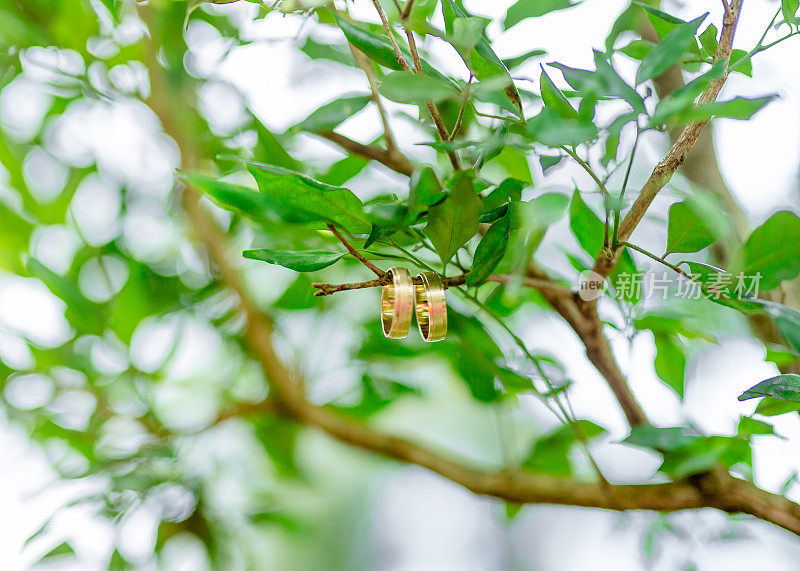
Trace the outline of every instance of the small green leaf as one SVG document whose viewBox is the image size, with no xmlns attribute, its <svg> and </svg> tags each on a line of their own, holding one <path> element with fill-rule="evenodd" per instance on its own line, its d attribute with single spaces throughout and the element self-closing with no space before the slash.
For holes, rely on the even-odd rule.
<svg viewBox="0 0 800 571">
<path fill-rule="evenodd" d="M 696 252 L 710 245 L 715 241 L 715 237 L 703 222 L 687 203 L 682 202 L 671 205 L 669 212 L 667 246 L 665 254 L 676 252 Z"/>
<path fill-rule="evenodd" d="M 74 557 L 76 554 L 73 548 L 69 542 L 64 541 L 52 549 L 40 558 L 39 562 L 49 559 L 53 558 L 70 557 Z"/>
<path fill-rule="evenodd" d="M 714 24 L 710 24 L 699 36 L 700 43 L 705 56 L 710 57 L 714 57 L 718 46 L 717 36 L 718 34 L 716 26 Z"/>
<path fill-rule="evenodd" d="M 754 98 L 737 97 L 728 101 L 712 102 L 690 108 L 679 117 L 682 122 L 707 120 L 712 117 L 728 118 L 740 120 L 745 120 L 749 119 L 766 105 L 775 99 L 776 96 L 771 95 L 769 96 Z"/>
<path fill-rule="evenodd" d="M 781 5 L 782 12 L 783 16 L 785 22 L 789 23 L 794 22 L 795 15 L 797 14 L 798 8 L 800 8 L 800 0 L 782 0 Z"/>
<path fill-rule="evenodd" d="M 604 428 L 588 420 L 579 420 L 576 427 L 568 425 L 560 426 L 536 441 L 528 457 L 523 461 L 522 466 L 527 470 L 538 473 L 543 473 L 558 476 L 567 477 L 571 475 L 572 468 L 569 456 L 570 450 L 579 442 L 578 433 L 582 432 L 585 437 L 590 440 L 598 437 L 607 432 Z"/>
<path fill-rule="evenodd" d="M 556 148 L 563 145 L 570 146 L 576 146 L 582 143 L 595 139 L 598 134 L 597 127 L 590 120 L 568 119 L 563 117 L 549 107 L 545 107 L 537 116 L 527 122 L 526 131 L 534 140 L 550 147 Z"/>
<path fill-rule="evenodd" d="M 663 38 L 643 60 L 637 72 L 636 83 L 640 84 L 648 79 L 659 76 L 672 66 L 677 63 L 695 40 L 695 33 L 708 14 L 702 16 L 689 22 L 680 24 Z"/>
<path fill-rule="evenodd" d="M 764 397 L 757 405 L 754 413 L 769 417 L 783 415 L 783 414 L 800 412 L 800 403 L 779 400 L 772 398 Z"/>
<path fill-rule="evenodd" d="M 654 363 L 655 370 L 659 378 L 675 391 L 682 400 L 684 397 L 686 360 L 685 349 L 684 345 L 676 335 L 656 333 L 654 336 L 656 349 L 656 355 Z"/>
<path fill-rule="evenodd" d="M 346 254 L 322 251 L 290 251 L 259 249 L 245 250 L 242 254 L 245 258 L 262 261 L 272 264 L 279 265 L 298 272 L 307 272 L 316 271 L 331 266 L 342 258 Z"/>
<path fill-rule="evenodd" d="M 540 87 L 541 95 L 545 105 L 566 119 L 578 119 L 578 113 L 572 106 L 562 92 L 554 84 L 546 72 L 543 66 L 541 66 Z"/>
<path fill-rule="evenodd" d="M 482 203 L 475 192 L 472 176 L 465 172 L 458 172 L 450 186 L 450 191 L 445 199 L 428 210 L 428 223 L 424 230 L 425 235 L 429 238 L 440 257 L 443 265 L 447 265 L 456 251 L 475 235 L 478 229 L 479 219 L 482 208 Z"/>
<path fill-rule="evenodd" d="M 775 435 L 774 427 L 772 424 L 746 416 L 740 417 L 740 420 L 737 429 L 737 435 L 748 438 L 754 435 Z"/>
<path fill-rule="evenodd" d="M 435 77 L 414 74 L 402 71 L 398 71 L 388 75 L 384 78 L 379 87 L 380 93 L 388 99 L 396 102 L 410 104 L 423 104 L 431 102 L 437 102 L 447 99 L 459 97 L 459 93 L 451 83 Z"/>
<path fill-rule="evenodd" d="M 658 427 L 648 424 L 645 425 L 633 427 L 629 436 L 624 439 L 623 442 L 631 445 L 652 448 L 659 451 L 676 450 L 688 445 L 697 439 L 698 435 L 690 433 L 687 427 Z"/>
<path fill-rule="evenodd" d="M 781 281 L 792 279 L 800 273 L 800 258 L 797 247 L 800 242 L 800 218 L 792 212 L 782 211 L 773 215 L 751 233 L 746 241 L 735 254 L 731 266 L 731 273 L 735 275 L 741 272 L 748 277 L 761 273 L 760 290 L 770 290 L 780 285 Z"/>
<path fill-rule="evenodd" d="M 617 50 L 633 59 L 641 61 L 652 51 L 654 44 L 645 40 L 639 39 L 635 39 L 625 46 Z"/>
<path fill-rule="evenodd" d="M 295 126 L 295 129 L 318 133 L 320 132 L 331 131 L 343 122 L 363 109 L 369 103 L 371 99 L 369 95 L 355 95 L 342 97 L 336 100 L 324 105 L 313 112 L 304 120 Z"/>
<path fill-rule="evenodd" d="M 574 1 L 570 0 L 519 0 L 508 9 L 504 22 L 505 29 L 508 29 L 528 18 L 534 18 L 542 16 L 554 11 L 566 9 L 580 4 L 581 0 Z"/>
<path fill-rule="evenodd" d="M 738 397 L 738 401 L 742 401 L 754 398 L 769 397 L 780 400 L 800 403 L 800 375 L 794 374 L 782 374 L 763 381 L 747 390 Z"/>
<path fill-rule="evenodd" d="M 319 221 L 327 221 L 337 224 L 352 234 L 368 234 L 373 226 L 364 212 L 362 202 L 353 192 L 346 188 L 333 186 L 322 183 L 297 172 L 271 165 L 249 162 L 246 166 L 256 180 L 262 196 L 273 209 L 277 210 L 285 221 L 301 223 Z"/>
<path fill-rule="evenodd" d="M 546 50 L 541 49 L 533 49 L 520 55 L 502 60 L 507 69 L 512 70 L 524 65 L 528 60 L 540 57 L 547 54 Z"/>
<path fill-rule="evenodd" d="M 509 217 L 507 213 L 507 215 L 493 223 L 486 232 L 476 249 L 471 270 L 466 277 L 466 284 L 471 287 L 482 283 L 493 271 L 504 255 L 508 246 L 510 230 Z"/>
<path fill-rule="evenodd" d="M 297 277 L 284 291 L 274 303 L 275 308 L 287 311 L 299 311 L 322 306 L 324 298 L 314 296 L 316 290 L 312 287 L 312 282 L 306 274 L 300 273 Z"/>
<path fill-rule="evenodd" d="M 366 30 L 339 16 L 335 11 L 333 14 L 337 24 L 344 34 L 348 42 L 372 60 L 387 68 L 398 71 L 403 69 L 397 59 L 389 41 Z"/>
</svg>

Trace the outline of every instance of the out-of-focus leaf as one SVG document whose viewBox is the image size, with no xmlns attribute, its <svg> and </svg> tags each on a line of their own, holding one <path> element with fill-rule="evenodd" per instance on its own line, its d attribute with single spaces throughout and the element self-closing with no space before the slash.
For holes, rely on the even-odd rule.
<svg viewBox="0 0 800 571">
<path fill-rule="evenodd" d="M 795 16 L 800 6 L 800 0 L 781 0 L 781 8 L 783 16 L 785 22 L 789 23 L 794 22 Z"/>
<path fill-rule="evenodd" d="M 693 121 L 700 121 L 715 117 L 743 120 L 749 119 L 766 105 L 776 98 L 776 96 L 768 96 L 750 99 L 742 97 L 737 97 L 728 101 L 724 101 L 712 102 L 692 107 L 688 109 L 680 115 L 680 121 L 684 122 Z"/>
<path fill-rule="evenodd" d="M 683 121 L 683 115 L 694 106 L 694 102 L 710 82 L 723 77 L 725 70 L 725 63 L 721 61 L 715 63 L 710 70 L 701 75 L 659 100 L 651 120 L 652 124 L 656 125 L 669 122 L 671 124 Z"/>
<path fill-rule="evenodd" d="M 758 403 L 754 413 L 766 416 L 778 416 L 783 414 L 800 412 L 800 403 L 788 401 L 784 401 L 768 397 L 763 397 Z"/>
<path fill-rule="evenodd" d="M 794 374 L 783 374 L 763 381 L 744 392 L 737 399 L 742 401 L 754 398 L 767 397 L 779 400 L 800 403 L 800 375 Z"/>
<path fill-rule="evenodd" d="M 528 18 L 533 18 L 542 16 L 552 12 L 569 8 L 580 4 L 581 0 L 519 0 L 508 9 L 504 22 L 505 29 L 508 29 Z"/>
<path fill-rule="evenodd" d="M 284 291 L 274 304 L 275 308 L 287 311 L 297 311 L 309 309 L 321 306 L 323 302 L 323 298 L 314 296 L 315 290 L 309 277 L 301 273 Z"/>
<path fill-rule="evenodd" d="M 578 113 L 572 106 L 562 92 L 555 85 L 545 71 L 543 66 L 541 66 L 540 86 L 542 98 L 546 106 L 554 111 L 563 118 L 570 119 L 578 119 Z"/>
<path fill-rule="evenodd" d="M 423 75 L 419 75 L 403 71 L 399 71 L 388 75 L 381 82 L 379 88 L 380 93 L 386 98 L 400 103 L 413 104 L 423 104 L 431 102 L 437 102 L 451 98 L 457 98 L 459 94 L 452 84 L 439 78 Z"/>
<path fill-rule="evenodd" d="M 48 560 L 52 558 L 75 557 L 76 554 L 74 549 L 68 541 L 64 541 L 42 556 L 39 560 L 41 562 Z"/>
<path fill-rule="evenodd" d="M 699 436 L 690 432 L 688 428 L 684 427 L 659 427 L 648 425 L 637 426 L 632 428 L 629 436 L 622 441 L 627 444 L 649 448 L 661 451 L 676 450 L 686 446 L 696 440 Z"/>
<path fill-rule="evenodd" d="M 682 400 L 684 395 L 686 361 L 685 348 L 683 344 L 677 336 L 663 333 L 656 333 L 655 336 L 656 355 L 654 363 L 655 370 L 659 378 L 675 391 Z"/>
<path fill-rule="evenodd" d="M 267 263 L 279 265 L 298 272 L 307 272 L 316 271 L 331 266 L 341 259 L 346 254 L 323 251 L 288 251 L 261 249 L 256 249 L 252 250 L 245 250 L 242 254 L 245 258 L 267 262 Z"/>
<path fill-rule="evenodd" d="M 528 457 L 523 461 L 522 466 L 527 470 L 534 472 L 566 477 L 571 476 L 572 468 L 569 456 L 571 449 L 580 442 L 576 430 L 581 431 L 588 441 L 603 435 L 606 431 L 604 428 L 588 420 L 579 420 L 576 427 L 569 425 L 560 426 L 536 441 Z"/>
<path fill-rule="evenodd" d="M 570 119 L 564 118 L 547 106 L 535 117 L 527 122 L 526 131 L 534 140 L 550 147 L 573 146 L 595 139 L 598 134 L 597 127 L 589 120 Z"/>
<path fill-rule="evenodd" d="M 763 421 L 751 418 L 743 415 L 740 419 L 737 429 L 737 435 L 743 437 L 748 438 L 754 435 L 774 435 L 775 433 L 773 425 Z"/>
<path fill-rule="evenodd" d="M 522 117 L 522 108 L 520 95 L 506 66 L 492 49 L 483 32 L 487 21 L 480 18 L 475 18 L 463 10 L 463 5 L 452 0 L 443 0 L 443 12 L 446 32 L 452 37 L 456 38 L 456 47 L 462 44 L 458 51 L 465 63 L 480 82 L 485 85 L 491 83 L 500 89 L 511 104 L 511 109 L 517 116 Z"/>
<path fill-rule="evenodd" d="M 546 55 L 547 51 L 540 49 L 533 49 L 522 54 L 502 60 L 507 69 L 513 70 L 523 65 L 531 59 L 537 58 Z"/>
<path fill-rule="evenodd" d="M 618 49 L 618 51 L 636 60 L 642 61 L 653 48 L 654 44 L 645 40 L 639 39 L 635 39 L 625 46 Z"/>
<path fill-rule="evenodd" d="M 327 60 L 349 66 L 353 66 L 353 58 L 351 53 L 340 48 L 334 45 L 321 43 L 309 36 L 303 45 L 300 49 L 306 55 L 313 60 Z"/>
<path fill-rule="evenodd" d="M 695 33 L 708 14 L 706 14 L 694 20 L 679 25 L 665 36 L 644 58 L 637 72 L 636 79 L 637 84 L 660 75 L 680 60 L 682 56 L 695 41 Z"/>
<path fill-rule="evenodd" d="M 702 220 L 687 203 L 682 202 L 674 204 L 670 207 L 669 214 L 667 245 L 665 255 L 674 252 L 696 252 L 712 244 L 715 240 L 715 236 L 705 225 Z"/>
<path fill-rule="evenodd" d="M 428 218 L 428 223 L 424 230 L 425 234 L 430 240 L 439 255 L 444 266 L 448 264 L 455 252 L 477 233 L 482 204 L 474 189 L 472 176 L 465 172 L 458 172 L 452 182 L 448 195 L 444 200 L 429 209 Z"/>
<path fill-rule="evenodd" d="M 327 221 L 337 224 L 352 234 L 366 234 L 370 232 L 371 224 L 363 209 L 363 203 L 353 192 L 346 188 L 327 185 L 299 173 L 271 165 L 251 162 L 247 164 L 249 170 L 256 180 L 262 197 L 288 222 L 300 222 Z"/>
<path fill-rule="evenodd" d="M 369 103 L 371 99 L 369 95 L 354 95 L 339 98 L 329 103 L 324 105 L 313 112 L 305 119 L 296 125 L 295 129 L 313 132 L 320 132 L 331 131 L 343 122 L 363 109 Z"/>
<path fill-rule="evenodd" d="M 224 182 L 204 175 L 194 174 L 187 174 L 185 178 L 224 208 L 243 215 L 254 221 L 265 225 L 274 223 L 277 219 L 272 206 L 263 194 L 245 187 Z"/>
<path fill-rule="evenodd" d="M 781 281 L 792 279 L 800 273 L 800 255 L 798 255 L 798 244 L 800 244 L 800 217 L 788 211 L 782 211 L 773 215 L 751 233 L 746 241 L 735 254 L 729 271 L 734 274 L 741 272 L 747 276 L 762 275 L 758 286 L 762 290 L 770 290 L 780 285 Z"/>
</svg>

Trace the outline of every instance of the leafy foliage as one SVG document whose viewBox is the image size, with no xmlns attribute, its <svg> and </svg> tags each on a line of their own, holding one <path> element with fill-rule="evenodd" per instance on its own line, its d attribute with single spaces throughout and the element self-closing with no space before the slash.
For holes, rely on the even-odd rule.
<svg viewBox="0 0 800 571">
<path fill-rule="evenodd" d="M 800 273 L 800 218 L 788 209 L 777 211 L 741 241 L 716 193 L 695 180 L 667 212 L 647 211 L 667 232 L 648 241 L 666 245 L 665 255 L 693 254 L 676 265 L 621 240 L 618 221 L 635 210 L 641 182 L 653 168 L 660 188 L 670 180 L 639 148 L 690 122 L 726 118 L 747 120 L 775 98 L 771 95 L 711 100 L 703 94 L 733 71 L 752 76 L 753 56 L 767 47 L 763 40 L 750 51 L 734 48 L 729 62 L 717 61 L 721 29 L 702 14 L 688 21 L 635 1 L 621 14 L 587 70 L 542 60 L 544 48 L 509 57 L 494 43 L 498 23 L 469 13 L 459 0 L 380 3 L 390 30 L 343 4 L 309 1 L 249 2 L 251 11 L 234 12 L 233 0 L 137 2 L 1 1 L 0 156 L 4 175 L 0 198 L 0 271 L 54 301 L 63 332 L 38 337 L 21 325 L 0 330 L 22 348 L 18 359 L 0 355 L 3 414 L 38 441 L 62 479 L 97 479 L 102 489 L 89 500 L 107 520 L 118 523 L 144 505 L 157 519 L 156 551 L 190 533 L 201 541 L 214 568 L 265 565 L 242 545 L 262 532 L 303 535 L 315 524 L 292 509 L 323 493 L 317 477 L 326 459 L 305 441 L 305 424 L 333 415 L 335 427 L 417 424 L 408 409 L 447 402 L 472 426 L 486 410 L 503 424 L 525 398 L 544 406 L 524 418 L 533 440 L 525 450 L 503 450 L 503 469 L 582 480 L 595 466 L 593 446 L 638 446 L 662 456 L 661 475 L 680 482 L 716 469 L 752 479 L 752 440 L 777 436 L 767 418 L 800 409 L 800 376 L 787 372 L 752 386 L 738 400 L 761 398 L 752 414 L 734 418 L 736 433 L 702 434 L 692 422 L 670 427 L 634 423 L 623 442 L 595 421 L 603 412 L 572 406 L 572 364 L 540 348 L 529 330 L 549 325 L 556 312 L 574 329 L 596 368 L 614 383 L 615 354 L 603 331 L 653 332 L 653 370 L 629 372 L 632 380 L 654 373 L 680 404 L 695 381 L 691 364 L 703 343 L 713 343 L 740 314 L 752 321 L 772 363 L 796 372 L 800 351 L 800 314 L 788 292 Z M 302 20 L 297 42 L 281 42 L 317 82 L 346 71 L 348 89 L 315 109 L 278 109 L 257 117 L 247 98 L 217 67 L 250 43 L 253 18 L 274 26 Z M 355 261 L 368 265 L 438 272 L 448 283 L 450 332 L 439 344 L 385 339 L 369 305 L 377 299 L 374 277 Z M 629 286 L 644 262 L 689 272 L 703 299 L 655 299 Z M 565 18 L 580 0 L 517 0 L 501 20 L 505 30 L 539 17 Z M 289 418 L 273 378 L 285 372 L 319 404 L 308 417 Z M 583 271 L 613 264 L 600 304 L 582 299 L 576 286 Z M 49 533 L 49 519 L 31 540 L 56 540 L 43 559 L 74 558 L 78 544 Z M 121 113 L 131 137 L 93 133 L 99 141 L 89 145 L 82 130 Z M 721 292 L 726 274 L 760 275 L 760 292 Z M 236 125 L 221 126 L 212 94 L 228 93 Z M 792 31 L 775 42 L 797 35 L 797 1 L 782 1 L 779 14 Z M 667 94 L 653 86 L 670 69 L 687 81 Z M 28 126 L 12 100 L 43 100 Z M 313 567 L 333 566 L 325 528 Z M 220 61 L 208 67 L 196 38 L 218 47 Z M 138 565 L 114 544 L 108 567 Z M 363 120 L 381 118 L 367 140 L 352 134 Z M 236 485 L 240 501 L 220 502 L 222 485 Z M 254 343 L 253 322 L 272 333 Z M 317 151 L 322 143 L 338 148 L 336 157 Z M 444 45 L 456 59 L 431 57 Z M 370 450 L 393 438 L 377 434 Z M 337 468 L 352 461 L 336 455 Z M 274 341 L 276 358 L 263 348 Z"/>
</svg>

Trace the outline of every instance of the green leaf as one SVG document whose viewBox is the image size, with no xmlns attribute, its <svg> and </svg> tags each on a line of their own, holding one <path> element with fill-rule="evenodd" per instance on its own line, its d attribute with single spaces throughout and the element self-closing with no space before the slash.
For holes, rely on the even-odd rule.
<svg viewBox="0 0 800 571">
<path fill-rule="evenodd" d="M 706 57 L 714 57 L 719 44 L 717 40 L 718 32 L 716 27 L 714 24 L 710 24 L 699 36 L 701 46 Z"/>
<path fill-rule="evenodd" d="M 482 283 L 493 271 L 504 255 L 508 246 L 510 230 L 509 215 L 507 214 L 489 227 L 476 249 L 471 270 L 466 277 L 466 284 L 471 287 Z"/>
<path fill-rule="evenodd" d="M 551 12 L 566 9 L 580 4 L 581 0 L 574 1 L 570 0 L 519 0 L 508 9 L 504 22 L 504 27 L 508 29 L 525 19 L 539 17 L 547 14 Z"/>
<path fill-rule="evenodd" d="M 428 223 L 424 230 L 425 235 L 429 238 L 441 259 L 443 266 L 447 265 L 456 251 L 475 235 L 478 229 L 479 219 L 482 207 L 482 202 L 475 193 L 472 176 L 465 172 L 458 172 L 450 186 L 450 191 L 445 199 L 428 210 Z"/>
<path fill-rule="evenodd" d="M 540 87 L 542 99 L 545 105 L 566 119 L 578 119 L 578 113 L 572 106 L 562 92 L 554 84 L 546 72 L 543 66 L 541 66 Z"/>
<path fill-rule="evenodd" d="M 446 195 L 438 178 L 433 168 L 427 167 L 415 170 L 411 177 L 410 182 L 408 213 L 410 218 L 407 222 L 411 223 L 415 222 L 418 215 L 426 210 L 431 206 L 442 200 Z"/>
<path fill-rule="evenodd" d="M 316 271 L 331 266 L 346 255 L 343 253 L 339 253 L 323 251 L 288 251 L 261 249 L 245 250 L 242 254 L 245 258 L 262 261 L 272 264 L 279 265 L 298 272 L 307 272 Z"/>
<path fill-rule="evenodd" d="M 525 64 L 528 60 L 546 55 L 546 51 L 542 49 L 532 49 L 522 54 L 502 60 L 507 69 L 513 70 Z"/>
<path fill-rule="evenodd" d="M 659 125 L 665 123 L 676 124 L 686 120 L 684 116 L 687 112 L 693 112 L 694 102 L 711 81 L 722 78 L 725 72 L 725 64 L 723 60 L 714 64 L 709 71 L 697 77 L 682 87 L 672 92 L 659 101 L 651 119 L 651 125 Z"/>
<path fill-rule="evenodd" d="M 679 25 L 686 23 L 684 20 L 653 7 L 643 2 L 633 1 L 631 6 L 638 6 L 644 9 L 650 22 L 654 28 L 659 38 L 664 38 Z"/>
<path fill-rule="evenodd" d="M 185 178 L 224 208 L 243 215 L 256 222 L 266 225 L 274 223 L 278 219 L 271 204 L 263 194 L 245 187 L 224 182 L 204 175 L 194 174 L 186 174 Z"/>
<path fill-rule="evenodd" d="M 692 21 L 680 24 L 660 41 L 643 60 L 637 72 L 636 83 L 640 84 L 648 79 L 659 76 L 673 65 L 679 62 L 682 56 L 695 41 L 695 33 L 708 14 L 706 14 Z"/>
<path fill-rule="evenodd" d="M 699 216 L 694 212 L 689 204 L 681 202 L 671 205 L 669 212 L 667 246 L 665 254 L 676 252 L 696 252 L 712 244 L 715 240 L 715 236 L 705 225 Z"/>
<path fill-rule="evenodd" d="M 690 444 L 698 438 L 698 435 L 690 433 L 688 428 L 684 427 L 658 427 L 647 424 L 633 427 L 628 437 L 622 441 L 627 444 L 649 448 L 661 451 L 676 450 L 686 446 Z"/>
<path fill-rule="evenodd" d="M 528 457 L 523 461 L 522 465 L 525 469 L 533 472 L 565 477 L 571 476 L 572 468 L 569 456 L 571 450 L 579 441 L 576 430 L 581 431 L 590 440 L 598 437 L 607 432 L 604 428 L 588 420 L 579 420 L 576 427 L 568 425 L 560 426 L 536 441 Z"/>
<path fill-rule="evenodd" d="M 652 51 L 654 44 L 645 40 L 639 39 L 635 39 L 625 46 L 617 50 L 633 59 L 641 61 Z"/>
<path fill-rule="evenodd" d="M 779 400 L 800 403 L 800 375 L 794 374 L 782 374 L 763 381 L 752 387 L 739 396 L 737 400 L 742 401 L 754 398 L 769 397 Z"/>
<path fill-rule="evenodd" d="M 372 225 L 364 211 L 362 201 L 349 189 L 324 184 L 294 171 L 271 165 L 249 162 L 246 166 L 256 180 L 262 196 L 286 221 L 300 223 L 318 221 L 327 221 L 337 224 L 352 234 L 368 234 Z"/>
<path fill-rule="evenodd" d="M 740 417 L 740 420 L 737 429 L 737 435 L 748 438 L 754 435 L 775 435 L 774 427 L 772 424 L 746 416 Z"/>
<path fill-rule="evenodd" d="M 343 122 L 363 109 L 369 103 L 371 99 L 369 95 L 355 95 L 343 97 L 324 105 L 313 112 L 304 120 L 296 125 L 294 129 L 317 133 L 322 132 L 331 131 Z"/>
<path fill-rule="evenodd" d="M 348 42 L 372 60 L 387 68 L 398 71 L 403 69 L 397 59 L 389 41 L 366 30 L 358 26 L 339 16 L 335 11 L 333 14 L 337 24 L 344 34 Z"/>
<path fill-rule="evenodd" d="M 776 98 L 776 96 L 771 95 L 752 99 L 741 97 L 737 97 L 728 101 L 716 102 L 712 102 L 690 108 L 680 116 L 680 121 L 684 122 L 693 121 L 700 121 L 715 117 L 728 118 L 741 120 L 745 120 L 749 119 L 762 108 Z"/>
<path fill-rule="evenodd" d="M 484 212 L 498 208 L 510 202 L 520 201 L 523 189 L 530 185 L 528 182 L 512 178 L 507 178 L 488 194 L 483 200 L 483 206 Z"/>
<path fill-rule="evenodd" d="M 274 304 L 274 308 L 289 311 L 297 311 L 309 309 L 321 306 L 324 298 L 314 296 L 316 290 L 312 287 L 312 283 L 309 277 L 301 272 L 297 277 L 284 291 Z"/>
<path fill-rule="evenodd" d="M 781 6 L 783 17 L 785 22 L 789 23 L 794 22 L 795 15 L 797 14 L 798 8 L 800 8 L 800 0 L 781 0 Z"/>
<path fill-rule="evenodd" d="M 463 9 L 463 5 L 452 0 L 446 0 L 442 3 L 446 33 L 456 40 L 454 45 L 467 66 L 481 83 L 478 87 L 491 84 L 502 90 L 506 98 L 511 104 L 510 110 L 521 118 L 523 110 L 519 93 L 507 68 L 503 61 L 498 57 L 485 37 L 484 30 L 487 21 L 482 18 L 476 18 L 472 16 Z"/>
<path fill-rule="evenodd" d="M 675 451 L 668 451 L 659 470 L 675 478 L 684 478 L 693 474 L 705 472 L 720 464 L 729 467 L 736 465 L 752 466 L 752 455 L 748 439 L 738 437 L 707 436 L 697 439 L 688 445 Z"/>
<path fill-rule="evenodd" d="M 754 413 L 766 416 L 778 416 L 783 414 L 800 412 L 800 403 L 779 400 L 765 396 L 757 405 Z"/>
<path fill-rule="evenodd" d="M 549 107 L 545 107 L 537 116 L 527 122 L 525 130 L 534 140 L 550 147 L 556 148 L 563 145 L 570 146 L 576 146 L 582 143 L 595 139 L 598 134 L 597 127 L 590 121 L 575 119 L 568 119 L 561 116 Z"/>
<path fill-rule="evenodd" d="M 655 333 L 656 356 L 654 363 L 655 370 L 660 379 L 676 392 L 682 400 L 684 397 L 684 390 L 686 361 L 685 348 L 679 338 L 675 335 Z"/>
<path fill-rule="evenodd" d="M 44 555 L 39 559 L 40 562 L 49 559 L 53 558 L 70 557 L 74 557 L 76 554 L 73 548 L 69 542 L 64 541 L 52 549 Z"/>
<path fill-rule="evenodd" d="M 300 50 L 313 60 L 326 60 L 352 67 L 353 65 L 353 57 L 350 52 L 340 49 L 334 45 L 319 43 L 313 37 L 309 35 Z"/>
<path fill-rule="evenodd" d="M 752 77 L 753 70 L 752 65 L 752 60 L 749 56 L 747 51 L 740 49 L 733 49 L 730 57 L 729 64 L 731 68 L 731 72 L 736 72 L 741 73 L 749 77 Z M 740 64 L 738 63 L 745 58 L 746 57 L 748 58 Z"/>
<path fill-rule="evenodd" d="M 800 272 L 800 256 L 798 256 L 798 244 L 800 244 L 800 218 L 792 212 L 782 211 L 771 216 L 767 221 L 752 232 L 746 241 L 735 254 L 731 266 L 731 273 L 735 274 L 742 273 L 748 277 L 761 273 L 760 290 L 770 290 L 776 288 L 784 280 L 794 279 Z"/>
<path fill-rule="evenodd" d="M 381 82 L 379 88 L 380 93 L 388 99 L 396 102 L 410 104 L 423 104 L 431 102 L 437 102 L 447 99 L 459 97 L 459 93 L 452 84 L 439 78 L 423 75 L 418 75 L 402 71 L 398 71 L 388 75 Z"/>
</svg>

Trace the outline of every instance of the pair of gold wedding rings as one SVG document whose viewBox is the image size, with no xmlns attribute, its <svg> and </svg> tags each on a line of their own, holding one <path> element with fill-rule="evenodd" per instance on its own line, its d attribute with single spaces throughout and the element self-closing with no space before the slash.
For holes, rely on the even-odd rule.
<svg viewBox="0 0 800 571">
<path fill-rule="evenodd" d="M 424 341 L 429 342 L 439 341 L 445 338 L 447 327 L 447 310 L 444 285 L 438 274 L 431 272 L 425 272 L 418 275 L 418 284 L 414 284 L 411 274 L 407 269 L 400 267 L 393 267 L 387 272 L 392 282 L 382 287 L 381 316 L 384 335 L 389 338 L 397 339 L 406 337 L 409 331 L 413 315 L 416 314 L 418 327 Z"/>
</svg>

